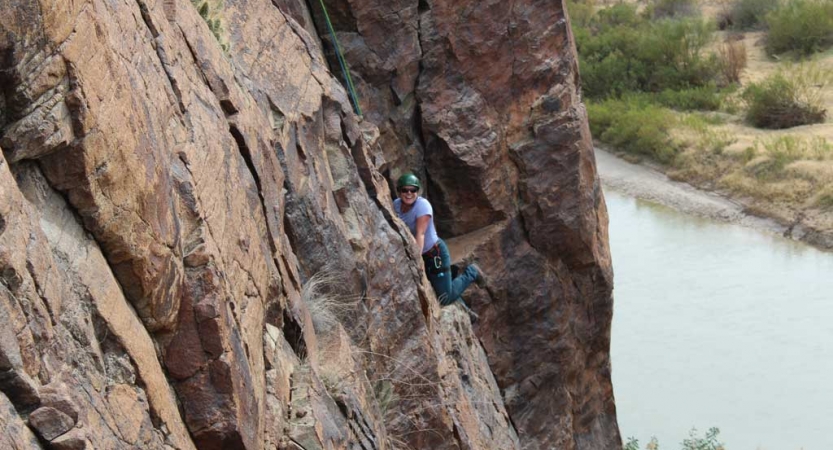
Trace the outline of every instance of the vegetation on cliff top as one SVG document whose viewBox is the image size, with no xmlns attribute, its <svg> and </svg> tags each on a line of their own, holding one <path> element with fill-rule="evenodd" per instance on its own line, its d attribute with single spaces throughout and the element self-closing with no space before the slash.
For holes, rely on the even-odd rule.
<svg viewBox="0 0 833 450">
<path fill-rule="evenodd" d="M 594 138 L 630 159 L 658 162 L 671 177 L 709 189 L 718 189 L 745 201 L 750 210 L 790 223 L 808 219 L 816 229 L 833 230 L 833 149 L 828 142 L 833 134 L 827 111 L 833 104 L 833 53 L 827 50 L 833 45 L 833 0 L 634 0 L 630 1 L 572 0 L 568 2 L 579 57 L 583 92 Z"/>
</svg>

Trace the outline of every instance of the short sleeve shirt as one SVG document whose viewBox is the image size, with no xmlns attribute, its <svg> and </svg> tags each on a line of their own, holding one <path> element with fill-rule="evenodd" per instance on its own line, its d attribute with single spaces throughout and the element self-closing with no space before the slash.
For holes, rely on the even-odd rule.
<svg viewBox="0 0 833 450">
<path fill-rule="evenodd" d="M 431 249 L 439 239 L 434 226 L 433 215 L 433 210 L 429 201 L 419 195 L 414 205 L 407 213 L 402 213 L 401 208 L 401 199 L 398 198 L 394 200 L 394 209 L 400 219 L 404 221 L 409 228 L 412 234 L 416 235 L 416 222 L 418 218 L 426 215 L 431 216 L 425 234 L 425 239 L 422 251 L 424 253 Z"/>
</svg>

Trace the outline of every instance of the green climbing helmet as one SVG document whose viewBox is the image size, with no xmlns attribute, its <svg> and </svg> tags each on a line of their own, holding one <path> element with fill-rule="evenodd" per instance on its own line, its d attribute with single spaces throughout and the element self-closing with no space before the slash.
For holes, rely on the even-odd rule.
<svg viewBox="0 0 833 450">
<path fill-rule="evenodd" d="M 417 189 L 421 189 L 421 185 L 419 179 L 412 173 L 406 173 L 398 178 L 397 185 L 397 190 L 405 186 L 413 186 L 417 188 Z"/>
</svg>

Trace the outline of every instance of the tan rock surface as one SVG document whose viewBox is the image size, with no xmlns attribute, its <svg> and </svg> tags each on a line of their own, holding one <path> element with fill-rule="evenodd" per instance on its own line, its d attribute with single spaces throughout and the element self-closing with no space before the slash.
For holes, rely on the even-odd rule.
<svg viewBox="0 0 833 450">
<path fill-rule="evenodd" d="M 610 281 L 603 209 L 574 80 L 574 67 L 561 10 L 538 16 L 536 7 L 415 2 L 331 4 L 337 26 L 356 24 L 344 45 L 352 62 L 359 53 L 375 64 L 356 64 L 360 89 L 369 94 L 365 122 L 353 115 L 346 93 L 328 68 L 305 5 L 294 0 L 226 0 L 221 12 L 226 53 L 190 1 L 167 0 L 103 1 L 12 0 L 0 6 L 0 147 L 0 319 L 0 420 L 14 431 L 4 438 L 21 446 L 33 441 L 23 419 L 39 407 L 71 418 L 76 427 L 50 441 L 54 448 L 404 448 L 563 448 L 614 448 L 618 443 L 608 372 Z M 473 300 L 488 307 L 481 330 L 518 337 L 506 341 L 481 333 L 483 349 L 460 311 L 440 309 L 410 245 L 410 233 L 393 213 L 387 178 L 409 167 L 428 171 L 445 231 L 467 233 L 502 220 L 472 251 L 473 257 L 494 261 L 486 270 L 502 279 L 490 292 L 475 291 Z M 327 330 L 315 328 L 327 311 L 312 306 L 321 297 L 335 298 L 339 319 Z M 319 274 L 336 273 L 339 281 L 310 298 L 310 282 Z M 531 308 L 506 316 L 497 313 L 520 299 Z M 326 378 L 330 359 L 345 368 L 333 384 Z M 507 57 L 504 37 L 519 30 L 515 51 Z M 539 341 L 542 356 L 526 361 L 518 358 Z M 458 34 L 467 13 L 476 15 L 467 33 Z M 459 63 L 488 66 L 486 73 L 465 70 Z M 498 66 L 511 60 L 518 69 L 509 74 Z M 498 24 L 509 15 L 520 28 Z M 526 270 L 505 272 L 500 262 Z M 555 404 L 556 417 L 540 415 Z M 425 154 L 430 164 L 414 166 Z M 530 286 L 519 293 L 508 286 Z"/>
</svg>

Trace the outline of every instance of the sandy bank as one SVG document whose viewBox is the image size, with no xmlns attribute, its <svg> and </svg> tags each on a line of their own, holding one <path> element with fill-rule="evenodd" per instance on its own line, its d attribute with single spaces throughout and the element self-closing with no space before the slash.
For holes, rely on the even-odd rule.
<svg viewBox="0 0 833 450">
<path fill-rule="evenodd" d="M 742 225 L 774 233 L 789 235 L 790 228 L 770 219 L 757 217 L 746 213 L 743 205 L 714 193 L 697 189 L 688 184 L 671 180 L 664 174 L 645 166 L 630 163 L 617 157 L 599 147 L 595 148 L 598 170 L 603 186 L 607 190 L 613 190 L 637 198 L 668 206 L 684 213 Z"/>
</svg>

